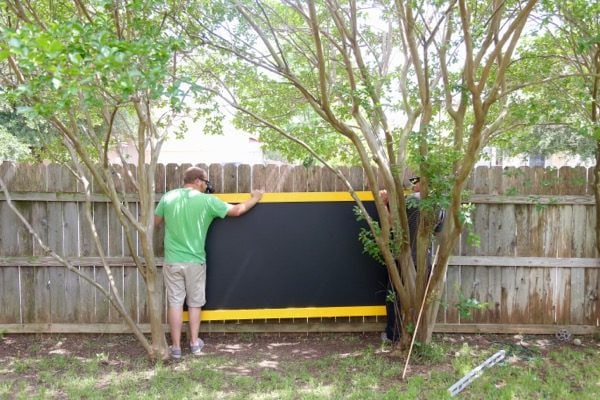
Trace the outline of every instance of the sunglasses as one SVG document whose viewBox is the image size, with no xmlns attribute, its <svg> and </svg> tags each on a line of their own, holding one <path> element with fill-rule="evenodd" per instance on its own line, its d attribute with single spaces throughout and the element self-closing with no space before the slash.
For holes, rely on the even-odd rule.
<svg viewBox="0 0 600 400">
<path fill-rule="evenodd" d="M 213 186 L 210 181 L 202 178 L 197 178 L 199 179 L 204 182 L 205 182 L 207 187 L 206 188 L 205 193 L 214 193 L 215 191 L 214 187 Z"/>
</svg>

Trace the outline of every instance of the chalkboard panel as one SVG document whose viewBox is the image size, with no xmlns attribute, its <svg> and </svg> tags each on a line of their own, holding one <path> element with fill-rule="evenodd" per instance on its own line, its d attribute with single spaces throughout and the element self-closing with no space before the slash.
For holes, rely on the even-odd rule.
<svg viewBox="0 0 600 400">
<path fill-rule="evenodd" d="M 357 222 L 353 210 L 355 203 L 350 201 L 284 202 L 260 202 L 252 211 L 240 217 L 214 221 L 209 231 L 207 242 L 207 303 L 204 310 L 304 307 L 332 307 L 378 305 L 384 304 L 387 278 L 385 268 L 363 252 L 362 246 L 358 239 L 359 230 L 366 224 Z M 373 201 L 366 203 L 367 209 L 374 211 Z"/>
</svg>

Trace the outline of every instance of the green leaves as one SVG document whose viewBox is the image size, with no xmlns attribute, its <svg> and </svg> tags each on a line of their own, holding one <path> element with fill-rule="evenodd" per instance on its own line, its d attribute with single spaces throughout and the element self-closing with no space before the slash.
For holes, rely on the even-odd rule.
<svg viewBox="0 0 600 400">
<path fill-rule="evenodd" d="M 169 15 L 182 15 L 181 6 L 156 0 L 135 1 L 124 3 L 92 0 L 73 10 L 74 4 L 62 3 L 53 6 L 44 1 L 36 2 L 29 11 L 35 18 L 20 19 L 20 14 L 9 15 L 0 31 L 0 62 L 8 73 L 0 78 L 3 90 L 1 96 L 21 111 L 57 121 L 75 137 L 90 147 L 90 154 L 103 154 L 106 144 L 133 135 L 131 140 L 137 140 L 137 123 L 118 123 L 127 113 L 131 113 L 136 105 L 141 105 L 139 118 L 148 120 L 141 125 L 149 129 L 154 120 L 153 109 L 160 109 L 177 113 L 187 111 L 186 97 L 203 89 L 185 83 L 195 80 L 179 56 L 191 52 L 190 43 L 177 34 L 177 29 Z M 172 115 L 166 115 L 156 125 L 165 128 L 172 122 Z M 155 141 L 165 132 L 153 131 Z M 119 110 L 115 121 L 109 121 L 115 110 Z"/>
<path fill-rule="evenodd" d="M 478 310 L 485 310 L 489 307 L 489 303 L 479 301 L 478 299 L 466 297 L 461 291 L 457 289 L 458 295 L 458 301 L 455 305 L 458 311 L 460 318 L 466 319 L 471 317 L 473 311 Z"/>
<path fill-rule="evenodd" d="M 598 122 L 592 120 L 593 107 L 599 115 L 598 99 L 594 99 L 594 75 L 600 72 L 595 70 L 594 54 L 600 50 L 600 26 L 598 22 L 600 7 L 597 2 L 581 0 L 567 2 L 547 0 L 539 11 L 543 22 L 529 39 L 525 41 L 519 50 L 519 57 L 511 69 L 511 81 L 514 86 L 523 85 L 522 89 L 511 97 L 511 109 L 509 121 L 514 128 L 501 137 L 495 139 L 494 144 L 501 147 L 510 155 L 525 153 L 547 155 L 561 153 L 580 156 L 584 160 L 593 158 L 595 146 L 593 137 L 594 125 Z M 537 83 L 527 85 L 531 80 L 532 71 L 535 71 Z"/>
<path fill-rule="evenodd" d="M 2 54 L 12 54 L 18 62 L 22 72 L 28 80 L 20 85 L 19 92 L 26 96 L 35 96 L 45 99 L 46 107 L 36 107 L 36 111 L 48 115 L 62 109 L 74 106 L 78 93 L 85 93 L 84 100 L 87 106 L 96 105 L 95 99 L 111 99 L 116 103 L 127 103 L 130 96 L 142 92 L 152 99 L 182 94 L 172 88 L 168 81 L 170 76 L 169 64 L 175 50 L 182 48 L 182 40 L 161 35 L 132 37 L 128 40 L 121 39 L 114 32 L 109 20 L 98 17 L 93 24 L 71 19 L 52 24 L 45 29 L 34 25 L 26 25 L 19 29 L 3 30 L 0 39 L 7 44 L 7 50 Z"/>
</svg>

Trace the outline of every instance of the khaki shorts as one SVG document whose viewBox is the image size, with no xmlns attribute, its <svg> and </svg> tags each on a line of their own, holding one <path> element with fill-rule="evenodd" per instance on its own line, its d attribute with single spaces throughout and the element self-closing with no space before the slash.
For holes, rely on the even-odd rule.
<svg viewBox="0 0 600 400">
<path fill-rule="evenodd" d="M 167 298 L 169 306 L 182 306 L 187 295 L 186 304 L 190 307 L 201 307 L 205 305 L 206 301 L 205 291 L 206 281 L 206 264 L 180 263 L 174 264 L 166 264 L 164 267 L 164 280 L 167 291 Z"/>
</svg>

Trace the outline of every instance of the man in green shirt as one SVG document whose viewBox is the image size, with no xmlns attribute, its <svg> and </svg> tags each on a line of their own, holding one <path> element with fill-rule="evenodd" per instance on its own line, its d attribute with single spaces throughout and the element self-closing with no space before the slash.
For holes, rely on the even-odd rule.
<svg viewBox="0 0 600 400">
<path fill-rule="evenodd" d="M 188 314 L 190 329 L 190 346 L 192 354 L 200 355 L 204 343 L 199 337 L 201 307 L 205 305 L 206 259 L 205 246 L 206 234 L 211 223 L 215 218 L 236 217 L 242 215 L 255 206 L 262 196 L 263 191 L 252 191 L 251 198 L 242 203 L 232 205 L 206 193 L 209 183 L 206 170 L 196 167 L 189 167 L 184 174 L 184 187 L 169 191 L 163 195 L 155 211 L 155 226 L 165 222 L 164 251 L 164 279 L 167 290 L 168 308 L 168 320 L 172 338 L 171 356 L 176 359 L 181 357 L 181 332 L 183 321 L 183 303 L 187 295 Z"/>
</svg>

